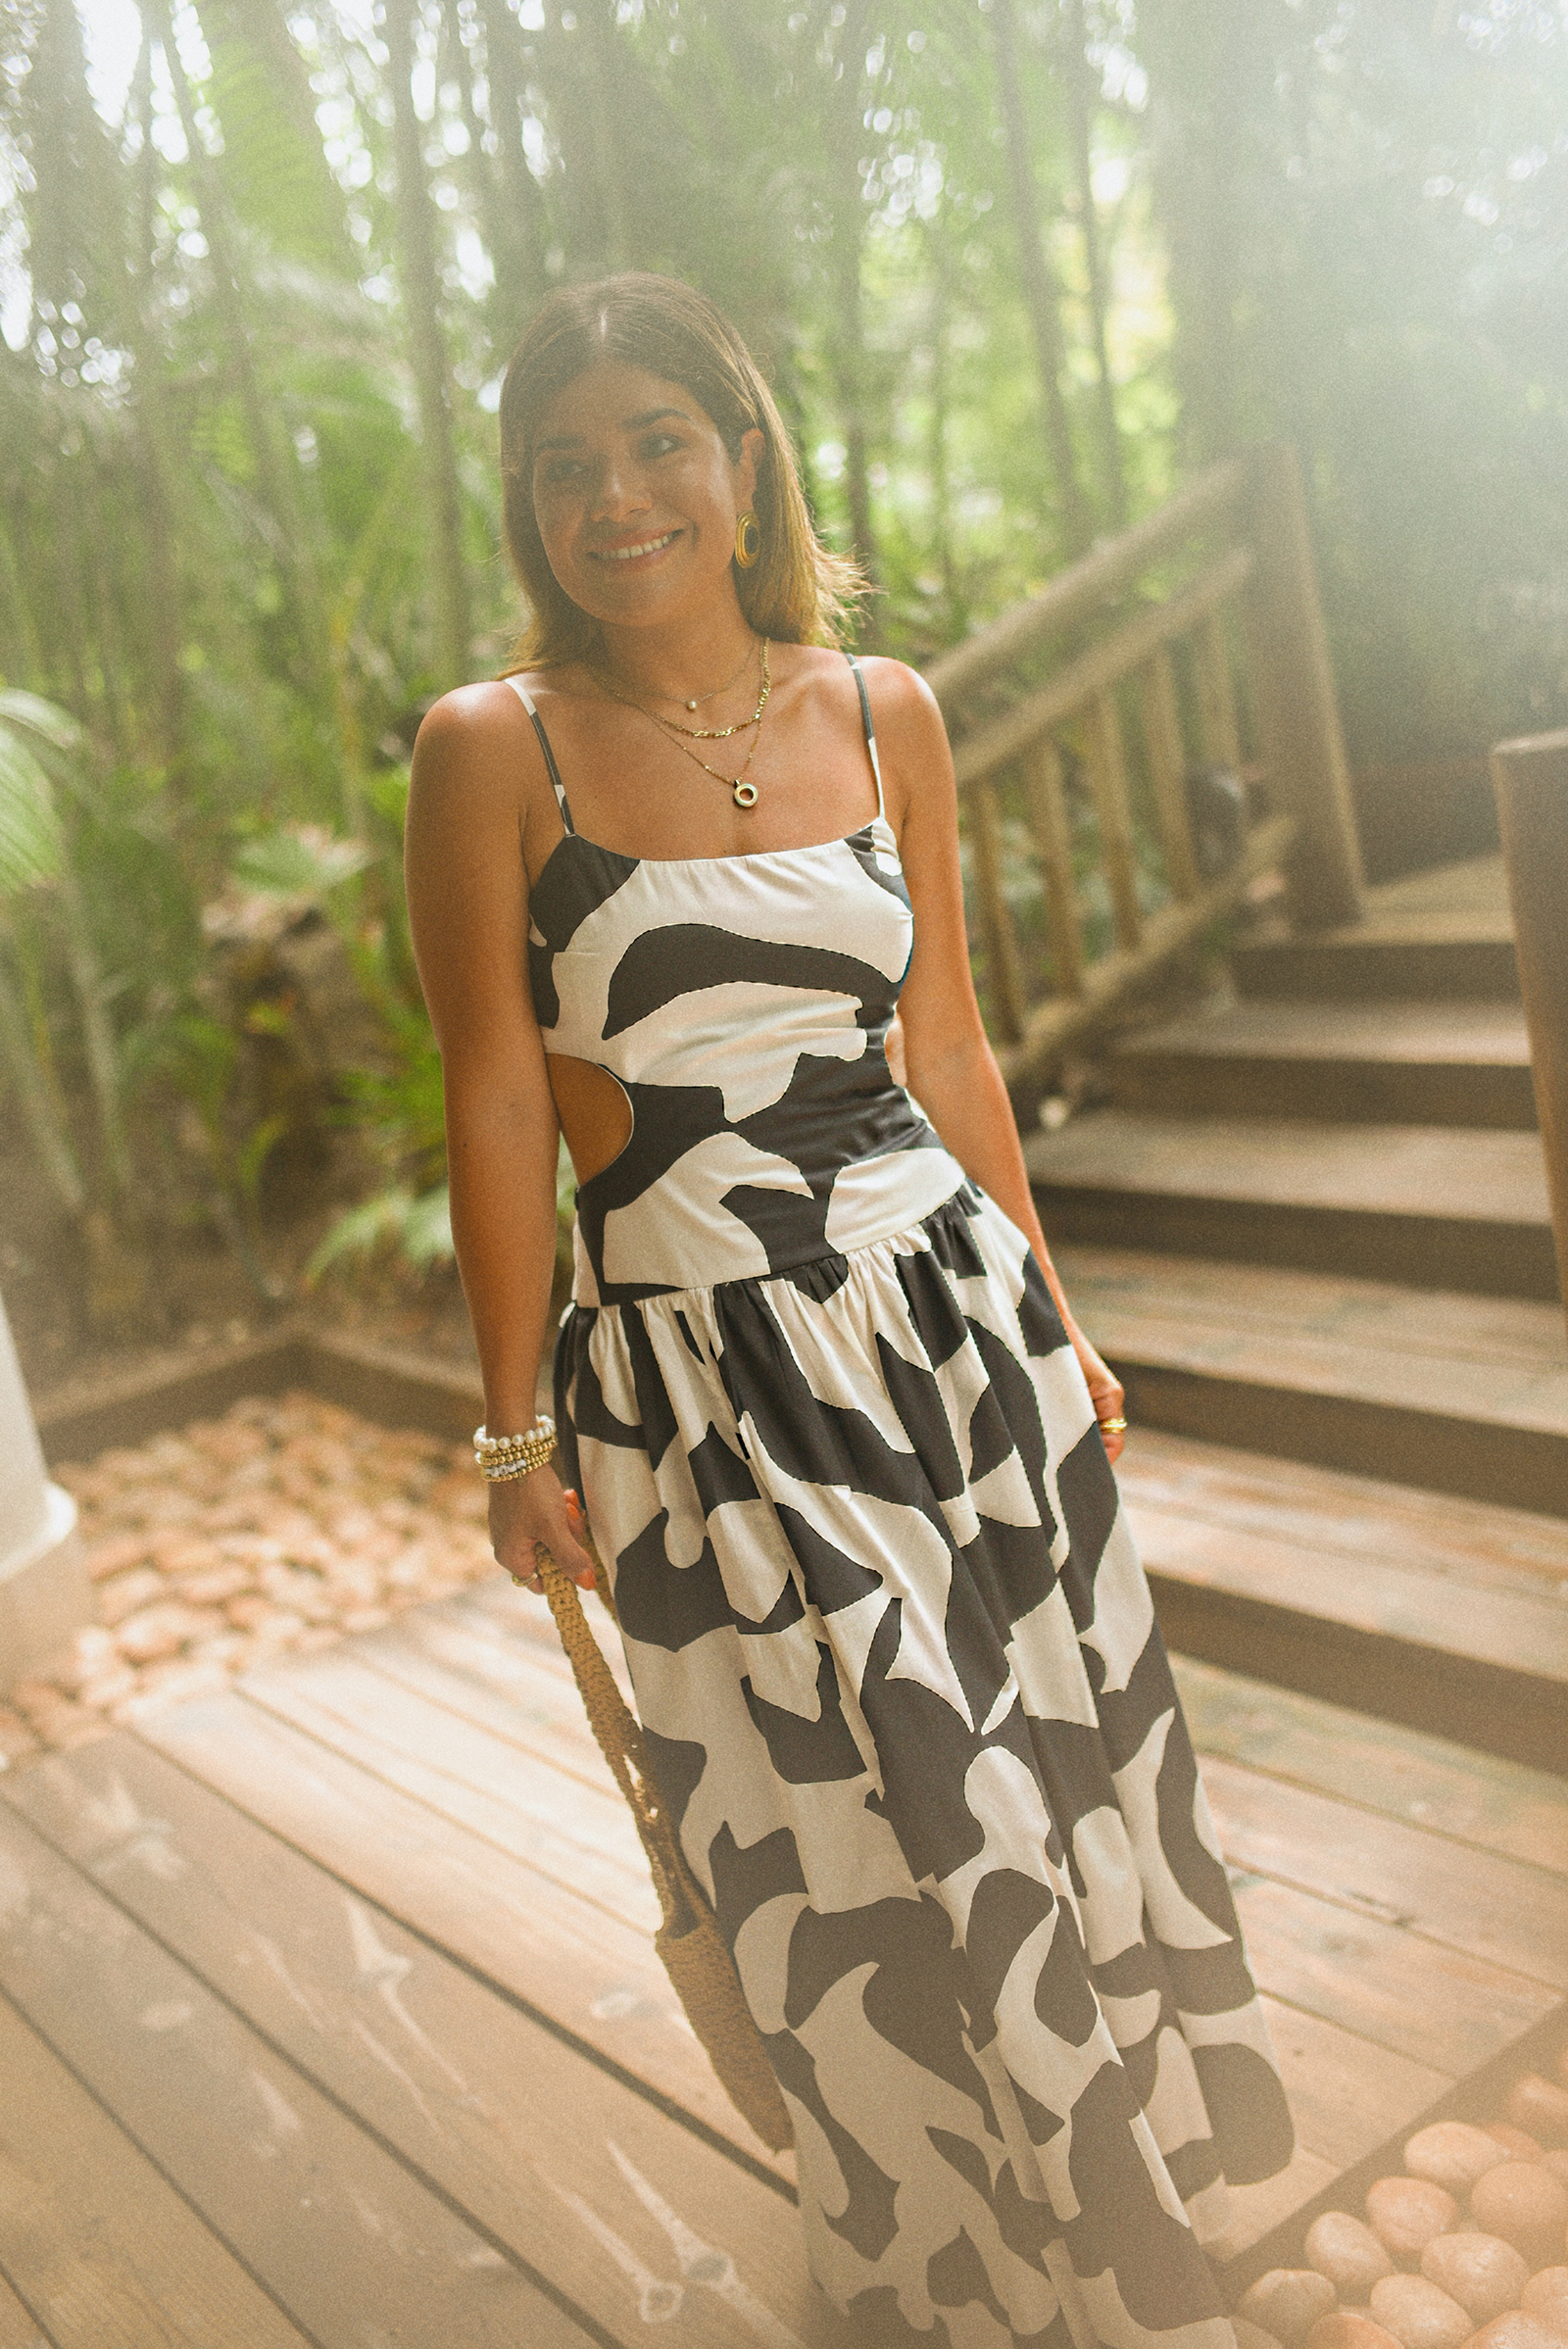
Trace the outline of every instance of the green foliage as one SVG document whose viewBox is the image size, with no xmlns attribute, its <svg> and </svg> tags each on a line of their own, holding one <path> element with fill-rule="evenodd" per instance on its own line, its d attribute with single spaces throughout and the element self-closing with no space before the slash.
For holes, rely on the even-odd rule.
<svg viewBox="0 0 1568 2349">
<path fill-rule="evenodd" d="M 516 619 L 499 544 L 493 422 L 499 372 L 522 319 L 552 283 L 632 265 L 685 275 L 729 308 L 776 383 L 824 529 L 872 564 L 875 641 L 919 661 L 1042 582 L 1063 560 L 1064 483 L 1047 453 L 1039 318 L 1024 296 L 991 26 L 983 0 L 386 0 L 412 33 L 434 276 L 416 266 L 397 180 L 388 51 L 364 8 L 217 0 L 142 8 L 143 51 L 118 121 L 93 103 L 74 0 L 16 0 L 0 69 L 0 239 L 30 306 L 0 357 L 0 1034 L 5 1080 L 64 1212 L 110 1216 L 129 1241 L 188 1213 L 210 1213 L 260 1265 L 270 1186 L 300 1134 L 257 1073 L 296 1066 L 306 1014 L 284 986 L 240 988 L 202 910 L 236 895 L 328 924 L 354 974 L 359 1033 L 320 1105 L 370 1136 L 383 1195 L 335 1253 L 395 1242 L 419 1258 L 441 1250 L 440 1070 L 418 999 L 396 870 L 407 758 L 421 708 L 454 678 L 452 571 L 432 468 L 457 481 L 456 551 L 471 613 L 467 674 L 498 667 Z M 1401 0 L 1015 0 L 1019 88 L 1054 315 L 1069 459 L 1098 530 L 1152 508 L 1207 454 L 1283 431 L 1306 456 L 1330 622 L 1356 758 L 1439 756 L 1568 717 L 1568 42 L 1560 0 L 1494 0 L 1485 11 Z"/>
</svg>

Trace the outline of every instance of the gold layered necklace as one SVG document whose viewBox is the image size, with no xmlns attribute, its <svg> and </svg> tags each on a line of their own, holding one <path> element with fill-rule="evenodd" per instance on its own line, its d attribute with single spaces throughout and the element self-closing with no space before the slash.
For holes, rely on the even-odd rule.
<svg viewBox="0 0 1568 2349">
<path fill-rule="evenodd" d="M 759 804 L 759 787 L 746 779 L 760 739 L 761 725 L 771 690 L 768 639 L 760 640 L 759 702 L 750 716 L 724 728 L 690 727 L 668 718 L 619 691 L 602 676 L 600 682 L 611 699 L 639 712 L 656 724 L 671 743 L 711 777 L 724 783 L 731 791 L 735 806 L 747 810 Z M 712 766 L 688 745 L 693 742 L 719 742 L 751 729 L 756 731 L 740 771 L 732 776 Z M 732 686 L 741 674 L 739 669 L 727 684 L 707 695 L 684 702 L 689 712 Z"/>
</svg>

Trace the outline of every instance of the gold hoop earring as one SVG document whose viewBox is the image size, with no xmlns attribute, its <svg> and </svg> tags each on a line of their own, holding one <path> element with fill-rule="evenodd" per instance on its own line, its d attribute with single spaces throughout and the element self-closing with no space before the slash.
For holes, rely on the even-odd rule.
<svg viewBox="0 0 1568 2349">
<path fill-rule="evenodd" d="M 754 514 L 749 510 L 737 519 L 734 560 L 738 568 L 747 569 L 753 567 L 760 558 L 762 542 L 760 529 Z"/>
</svg>

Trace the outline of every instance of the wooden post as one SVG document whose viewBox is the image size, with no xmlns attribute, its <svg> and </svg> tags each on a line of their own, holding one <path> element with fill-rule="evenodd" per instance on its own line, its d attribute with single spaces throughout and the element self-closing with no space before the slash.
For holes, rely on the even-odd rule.
<svg viewBox="0 0 1568 2349">
<path fill-rule="evenodd" d="M 1168 647 L 1160 646 L 1140 674 L 1145 742 L 1169 881 L 1175 898 L 1183 903 L 1198 895 L 1200 884 L 1192 838 L 1185 784 L 1187 760 L 1175 676 Z"/>
<path fill-rule="evenodd" d="M 1275 443 L 1253 453 L 1253 543 L 1257 564 L 1247 603 L 1250 661 L 1264 755 L 1276 787 L 1280 811 L 1295 814 L 1298 831 L 1287 867 L 1292 917 L 1298 929 L 1317 930 L 1353 922 L 1362 912 L 1365 885 L 1327 638 L 1317 586 L 1303 488 L 1295 450 Z"/>
<path fill-rule="evenodd" d="M 1049 938 L 1057 992 L 1067 996 L 1080 996 L 1083 986 L 1083 949 L 1075 887 L 1072 832 L 1063 784 L 1060 754 L 1048 732 L 1026 754 L 1024 769 L 1031 824 L 1044 872 Z"/>
<path fill-rule="evenodd" d="M 1022 1037 L 1028 1006 L 1021 955 L 1005 894 L 1000 807 L 992 778 L 984 776 L 970 787 L 968 801 L 971 816 L 976 879 L 987 956 L 987 969 L 994 1031 L 1003 1043 L 1014 1044 Z"/>
<path fill-rule="evenodd" d="M 1089 768 L 1099 827 L 1101 850 L 1112 903 L 1118 944 L 1130 951 L 1138 948 L 1144 921 L 1136 885 L 1136 860 L 1127 771 L 1120 725 L 1112 691 L 1106 690 L 1095 696 L 1089 710 Z"/>
<path fill-rule="evenodd" d="M 1507 875 L 1530 1047 L 1534 1086 L 1545 1161 L 1560 1286 L 1568 1305 L 1568 731 L 1505 742 L 1494 751 L 1491 763 Z"/>
<path fill-rule="evenodd" d="M 1239 774 L 1242 762 L 1241 743 L 1229 652 L 1222 613 L 1216 609 L 1210 611 L 1193 639 L 1200 694 L 1204 751 L 1207 761 Z"/>
</svg>

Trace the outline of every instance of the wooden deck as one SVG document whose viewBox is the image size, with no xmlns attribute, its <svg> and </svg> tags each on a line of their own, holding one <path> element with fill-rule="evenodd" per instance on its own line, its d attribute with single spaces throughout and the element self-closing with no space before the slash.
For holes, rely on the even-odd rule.
<svg viewBox="0 0 1568 2349">
<path fill-rule="evenodd" d="M 656 2324 L 673 2348 L 854 2349 L 807 2278 L 786 2159 L 766 2156 L 724 2102 L 652 1955 L 653 1901 L 631 1830 L 592 1744 L 543 1608 L 499 1578 L 476 1590 L 0 1781 L 0 2349 L 218 2349 L 314 2343 L 321 2349 L 569 2349 L 632 2343 Z M 1235 2253 L 1548 2013 L 1568 1994 L 1568 1782 L 1198 1662 L 1177 1665 L 1297 2118 L 1300 2148 L 1286 2178 L 1237 2195 Z M 1133 1505 L 1172 1518 L 1184 1504 L 1171 1460 L 1148 1462 Z"/>
</svg>

